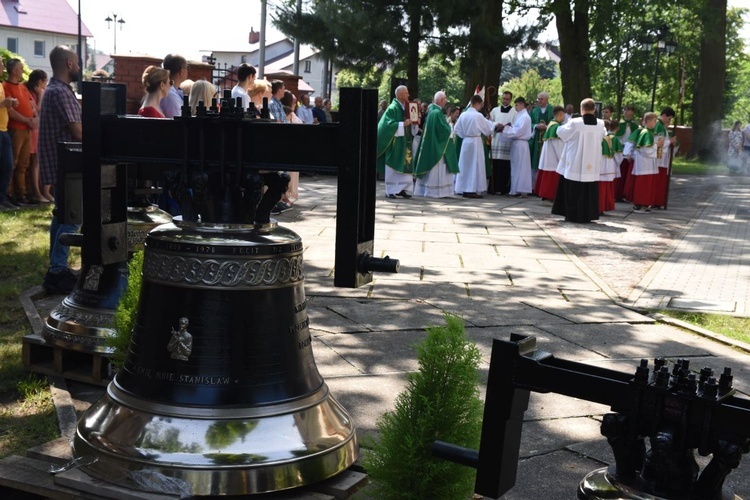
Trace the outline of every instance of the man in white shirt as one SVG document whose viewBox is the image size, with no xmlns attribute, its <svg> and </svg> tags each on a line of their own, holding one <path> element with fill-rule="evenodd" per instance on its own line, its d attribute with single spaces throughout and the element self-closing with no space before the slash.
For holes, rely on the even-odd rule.
<svg viewBox="0 0 750 500">
<path fill-rule="evenodd" d="M 511 167 L 510 196 L 525 196 L 532 192 L 531 158 L 529 141 L 533 135 L 532 122 L 526 107 L 526 100 L 522 97 L 518 97 L 515 101 L 516 116 L 512 124 L 502 127 L 503 137 L 511 141 L 510 159 Z"/>
<path fill-rule="evenodd" d="M 309 94 L 302 94 L 300 98 L 301 105 L 297 108 L 296 113 L 297 117 L 301 120 L 303 124 L 314 124 L 312 106 L 310 106 L 310 99 Z"/>
<path fill-rule="evenodd" d="M 176 116 L 181 116 L 181 108 L 183 104 L 183 98 L 184 94 L 179 85 L 187 79 L 188 73 L 188 67 L 187 60 L 182 56 L 175 54 L 169 54 L 163 59 L 162 67 L 169 71 L 171 81 L 172 85 L 167 96 L 161 100 L 159 105 L 160 109 L 166 118 L 172 118 Z"/>
<path fill-rule="evenodd" d="M 479 111 L 483 105 L 483 99 L 478 95 L 474 95 L 471 99 L 470 106 L 467 111 L 461 113 L 454 127 L 455 134 L 463 139 L 458 161 L 459 171 L 455 179 L 455 194 L 461 193 L 465 198 L 482 198 L 481 193 L 487 190 L 487 179 L 483 136 L 490 137 L 495 128 L 494 123 L 484 117 Z"/>
<path fill-rule="evenodd" d="M 511 141 L 504 137 L 502 133 L 495 133 L 492 139 L 491 149 L 492 175 L 488 191 L 491 194 L 509 194 L 511 172 L 510 155 Z M 512 103 L 512 93 L 508 91 L 502 93 L 501 104 L 494 108 L 490 113 L 490 118 L 496 125 L 500 124 L 504 125 L 511 124 L 515 119 L 517 112 Z"/>
<path fill-rule="evenodd" d="M 238 83 L 231 89 L 231 96 L 234 100 L 238 97 L 242 98 L 242 106 L 245 111 L 249 106 L 250 100 L 247 92 L 254 84 L 256 76 L 256 71 L 254 67 L 243 62 L 238 68 L 237 73 Z"/>
</svg>

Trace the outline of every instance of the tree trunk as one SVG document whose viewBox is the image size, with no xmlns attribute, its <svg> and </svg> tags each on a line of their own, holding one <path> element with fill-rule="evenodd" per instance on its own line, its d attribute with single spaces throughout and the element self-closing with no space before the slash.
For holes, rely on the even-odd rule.
<svg viewBox="0 0 750 500">
<path fill-rule="evenodd" d="M 579 104 L 584 98 L 591 97 L 591 82 L 589 60 L 589 53 L 590 45 L 588 33 L 589 25 L 589 0 L 575 0 L 571 11 L 570 0 L 553 0 L 552 9 L 555 15 L 556 23 L 560 45 L 561 59 L 560 66 L 563 100 L 567 103 L 572 103 L 577 110 Z"/>
<path fill-rule="evenodd" d="M 503 13 L 503 0 L 492 0 L 476 5 L 480 12 L 472 19 L 471 30 L 464 67 L 465 71 L 465 93 L 464 97 L 466 103 L 474 95 L 476 87 L 485 88 L 485 109 L 489 111 L 498 104 L 498 91 L 502 61 L 501 55 L 507 48 L 502 29 Z"/>
<path fill-rule="evenodd" d="M 407 5 L 409 20 L 408 47 L 407 58 L 407 76 L 410 99 L 417 99 L 419 96 L 419 82 L 418 77 L 419 55 L 419 45 L 421 37 L 421 20 L 422 0 L 409 0 Z"/>
<path fill-rule="evenodd" d="M 693 130 L 691 157 L 696 157 L 702 160 L 715 160 L 721 157 L 721 141 L 716 140 L 720 137 L 723 111 L 722 105 L 726 75 L 726 20 L 727 0 L 705 0 L 705 4 L 700 12 L 703 29 L 699 58 L 700 59 L 699 74 L 696 80 L 693 102 Z"/>
</svg>

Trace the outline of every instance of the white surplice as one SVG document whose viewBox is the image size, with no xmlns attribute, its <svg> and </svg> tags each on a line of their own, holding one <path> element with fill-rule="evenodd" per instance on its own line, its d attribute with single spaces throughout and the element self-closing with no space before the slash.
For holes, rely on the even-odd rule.
<svg viewBox="0 0 750 500">
<path fill-rule="evenodd" d="M 603 161 L 602 152 L 602 139 L 607 135 L 603 120 L 597 119 L 596 125 L 586 125 L 582 117 L 572 119 L 566 124 L 557 128 L 557 134 L 566 144 L 566 148 L 557 171 L 566 179 L 579 182 L 594 182 L 599 181 L 601 166 Z"/>
<path fill-rule="evenodd" d="M 455 183 L 455 193 L 481 193 L 487 190 L 487 177 L 485 160 L 484 145 L 481 135 L 490 136 L 494 129 L 494 124 L 475 109 L 471 107 L 461 114 L 454 128 L 454 133 L 463 139 L 459 159 L 459 172 L 456 176 Z"/>
<path fill-rule="evenodd" d="M 531 125 L 531 119 L 527 111 L 523 108 L 517 115 L 510 127 L 506 126 L 502 132 L 505 137 L 512 140 L 510 154 L 511 174 L 510 195 L 532 193 L 531 159 L 528 140 L 532 137 L 533 133 Z"/>
</svg>

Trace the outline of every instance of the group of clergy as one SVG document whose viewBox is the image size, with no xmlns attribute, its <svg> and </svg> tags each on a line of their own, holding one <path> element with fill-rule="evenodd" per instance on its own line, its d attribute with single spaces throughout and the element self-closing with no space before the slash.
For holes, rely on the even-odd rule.
<svg viewBox="0 0 750 500">
<path fill-rule="evenodd" d="M 666 207 L 668 154 L 661 154 L 665 146 L 676 142 L 668 130 L 673 110 L 665 107 L 660 117 L 647 112 L 642 128 L 634 124 L 634 108 L 626 106 L 623 122 L 610 121 L 613 109 L 610 105 L 602 110 L 602 119 L 597 118 L 597 107 L 592 99 L 584 99 L 580 106 L 580 116 L 573 116 L 563 108 L 549 106 L 547 93 L 537 95 L 537 106 L 528 111 L 525 99 L 518 96 L 511 107 L 512 93 L 502 93 L 502 104 L 492 110 L 489 120 L 482 113 L 483 99 L 477 95 L 473 96 L 468 107 L 453 126 L 443 111 L 446 101 L 446 94 L 438 91 L 419 125 L 408 118 L 409 92 L 404 85 L 395 90 L 395 98 L 378 122 L 378 170 L 385 175 L 386 198 L 413 196 L 446 197 L 458 194 L 468 198 L 481 198 L 483 192 L 521 196 L 534 192 L 552 205 L 552 213 L 564 216 L 567 221 L 588 222 L 598 219 L 601 213 L 614 209 L 615 199 L 633 201 L 635 212 L 648 212 L 652 207 Z M 537 182 L 532 190 L 532 166 L 538 169 Z M 491 136 L 491 148 L 485 147 Z"/>
</svg>

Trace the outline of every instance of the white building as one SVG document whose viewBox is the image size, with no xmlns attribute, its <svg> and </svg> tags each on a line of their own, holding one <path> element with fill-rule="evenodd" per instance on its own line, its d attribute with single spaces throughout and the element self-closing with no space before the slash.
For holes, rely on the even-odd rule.
<svg viewBox="0 0 750 500">
<path fill-rule="evenodd" d="M 325 70 L 326 66 L 324 59 L 318 55 L 318 51 L 309 46 L 302 45 L 300 49 L 299 62 L 299 76 L 316 91 L 312 95 L 324 95 Z M 288 38 L 266 43 L 264 74 L 283 72 L 292 73 L 294 58 L 294 42 Z M 259 51 L 259 43 L 247 43 L 245 48 L 241 48 L 241 43 L 234 48 L 208 51 L 214 59 L 216 68 L 226 68 L 236 67 L 243 63 L 249 64 L 258 67 L 260 62 Z"/>
<path fill-rule="evenodd" d="M 30 69 L 43 69 L 51 76 L 51 68 L 49 64 L 49 53 L 56 45 L 66 45 L 77 51 L 78 15 L 70 6 L 66 0 L 0 0 L 0 46 L 18 54 L 24 59 Z M 87 60 L 85 50 L 87 38 L 93 35 L 83 23 L 81 27 L 84 51 L 82 59 Z"/>
</svg>

